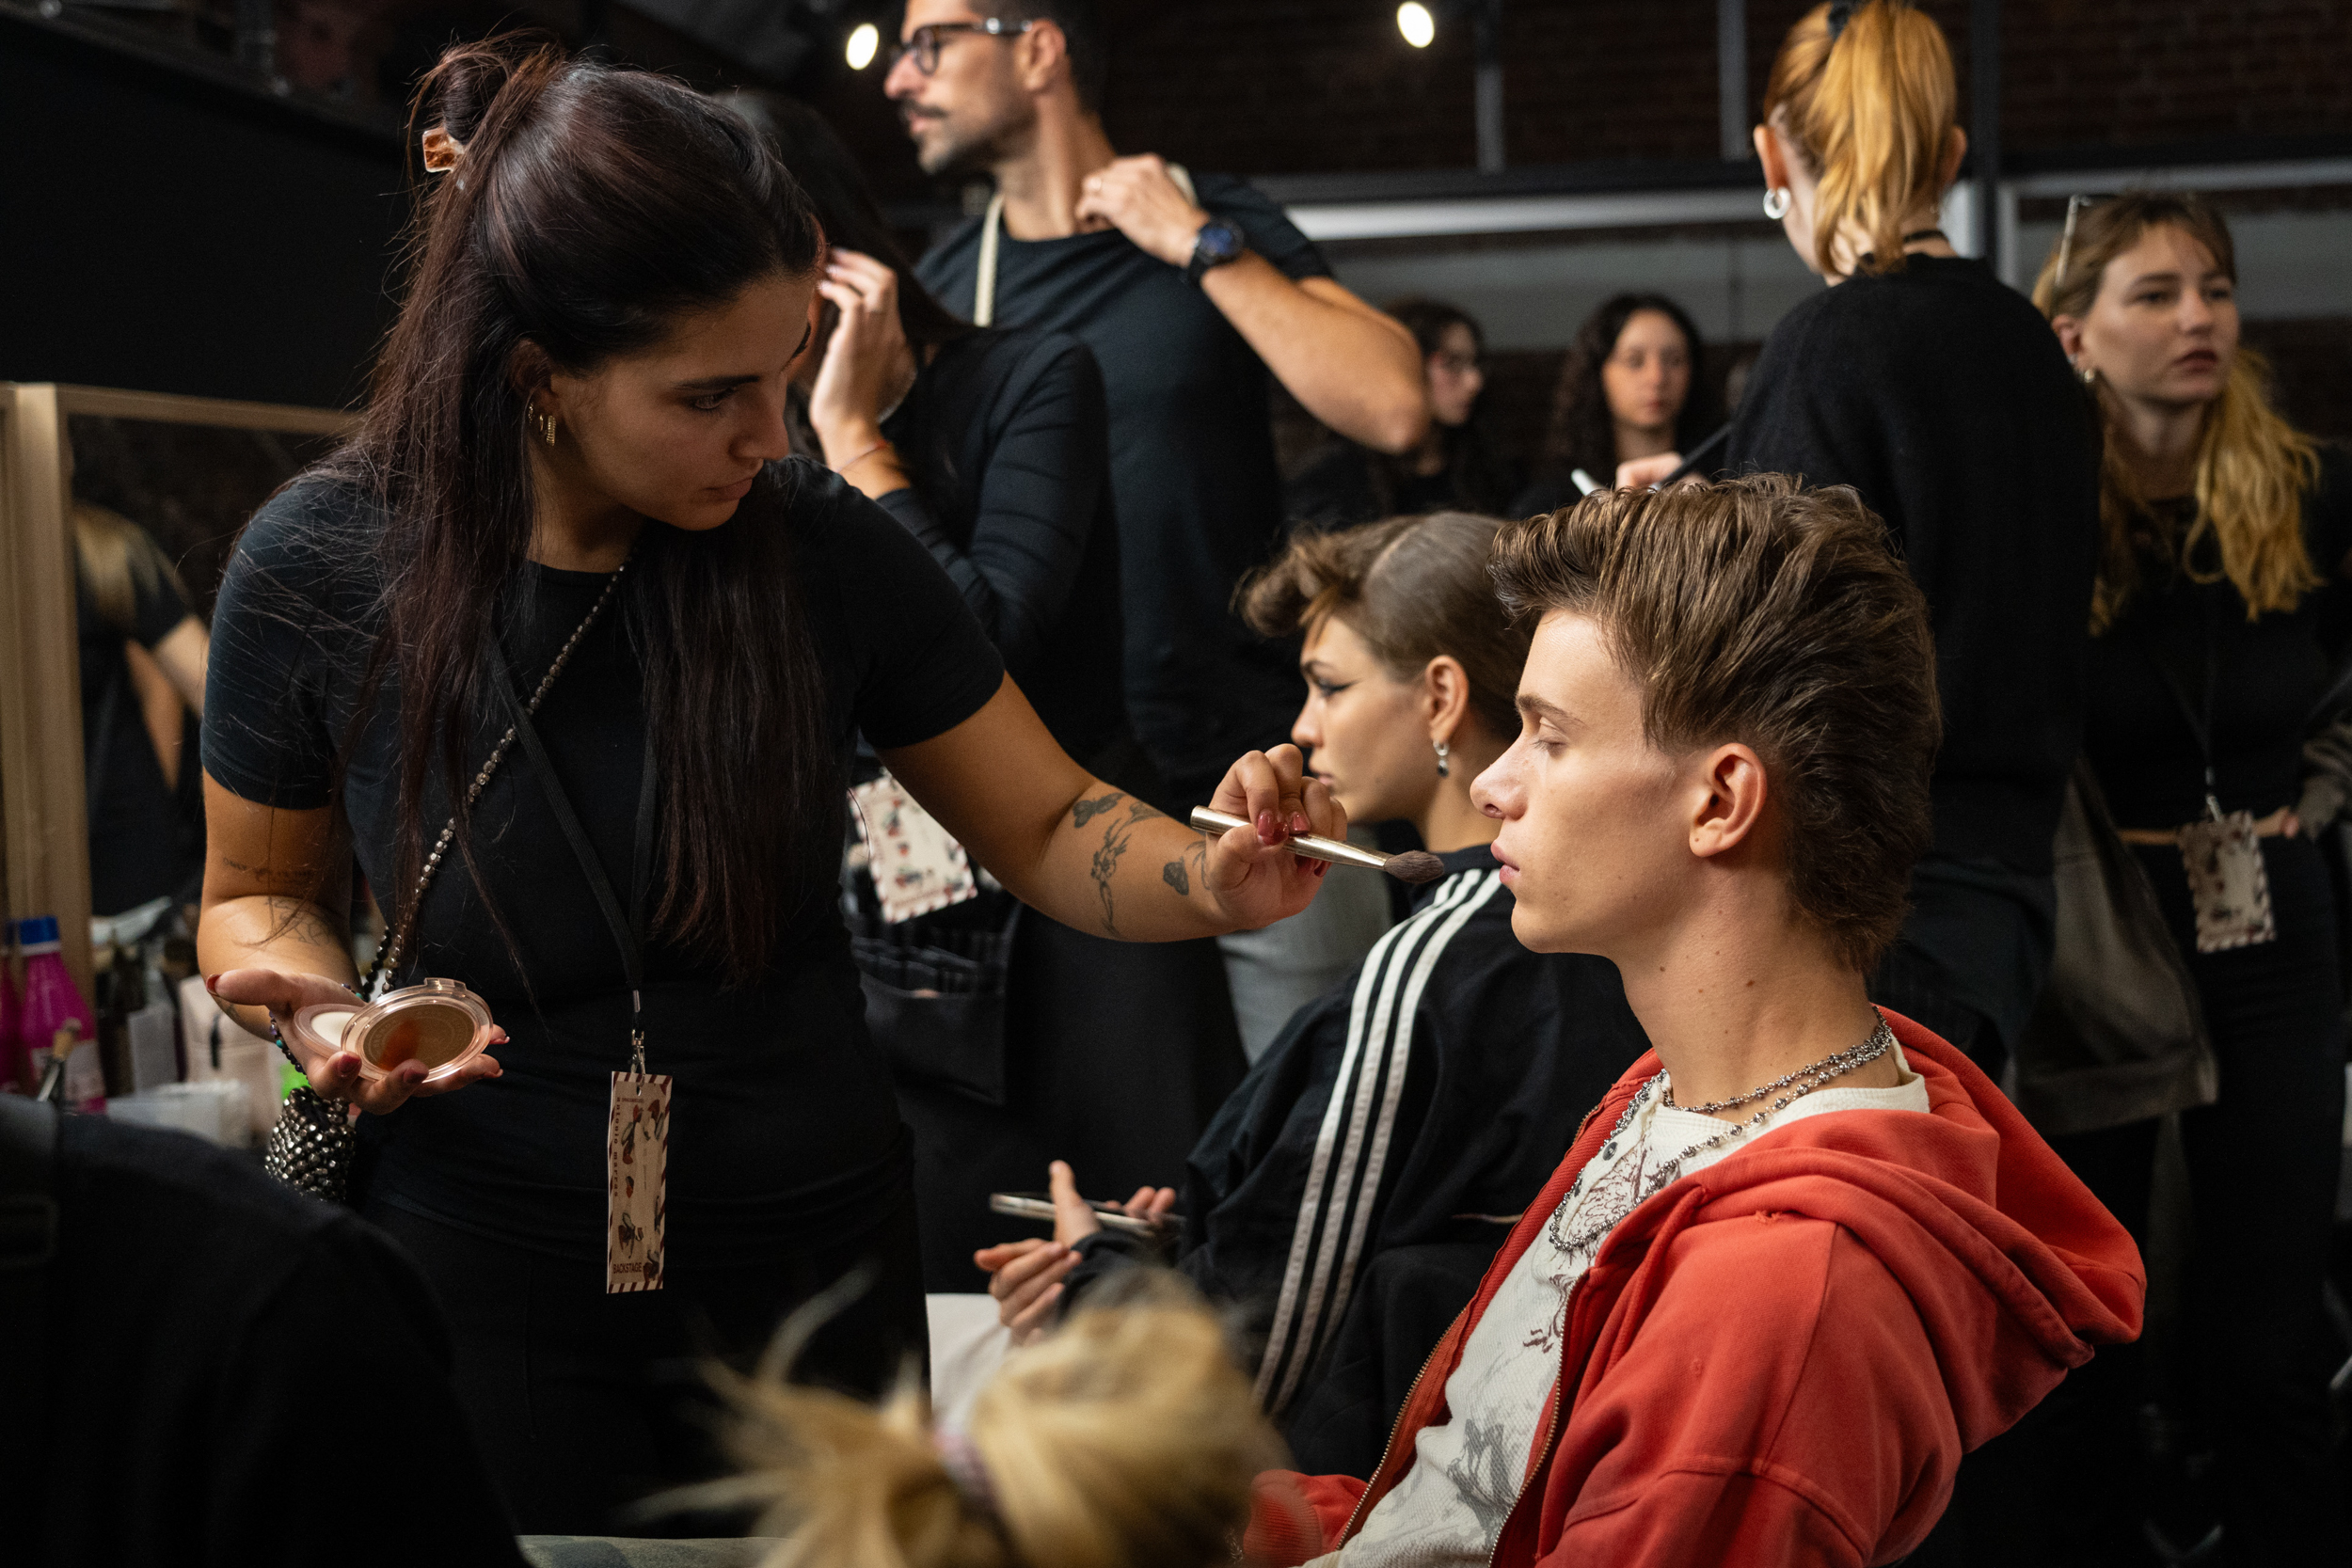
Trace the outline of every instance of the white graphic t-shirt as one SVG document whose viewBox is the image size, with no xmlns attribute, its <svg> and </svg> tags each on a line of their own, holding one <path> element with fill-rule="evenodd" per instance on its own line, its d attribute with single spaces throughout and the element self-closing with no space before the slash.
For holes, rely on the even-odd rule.
<svg viewBox="0 0 2352 1568">
<path fill-rule="evenodd" d="M 1643 1085 L 1501 1287 L 1466 1342 L 1459 1364 L 1444 1386 L 1450 1419 L 1417 1433 L 1414 1463 L 1394 1490 L 1378 1503 L 1343 1550 L 1319 1559 L 1314 1568 L 1433 1568 L 1486 1563 L 1523 1483 L 1549 1396 L 1559 1376 L 1570 1294 L 1611 1231 L 1642 1202 L 1677 1179 L 1735 1155 L 1757 1138 L 1803 1117 L 1855 1109 L 1929 1112 L 1926 1083 L 1910 1069 L 1897 1046 L 1899 1085 L 1888 1088 L 1826 1088 L 1803 1097 L 1756 1130 L 1716 1148 L 1685 1154 L 1733 1124 L 1661 1103 L 1670 1082 L 1662 1072 Z"/>
</svg>

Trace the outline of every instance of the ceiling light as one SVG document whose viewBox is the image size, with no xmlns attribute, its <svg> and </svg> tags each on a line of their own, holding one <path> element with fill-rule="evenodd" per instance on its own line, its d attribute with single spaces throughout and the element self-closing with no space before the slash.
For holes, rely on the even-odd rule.
<svg viewBox="0 0 2352 1568">
<path fill-rule="evenodd" d="M 1396 10 L 1396 22 L 1399 32 L 1410 46 L 1417 49 L 1426 48 L 1433 41 L 1436 29 L 1435 20 L 1429 8 L 1419 0 L 1406 0 Z"/>
<path fill-rule="evenodd" d="M 860 71 L 866 69 L 876 58 L 880 48 L 880 37 L 878 27 L 870 22 L 858 24 L 847 37 L 844 57 L 851 70 Z"/>
</svg>

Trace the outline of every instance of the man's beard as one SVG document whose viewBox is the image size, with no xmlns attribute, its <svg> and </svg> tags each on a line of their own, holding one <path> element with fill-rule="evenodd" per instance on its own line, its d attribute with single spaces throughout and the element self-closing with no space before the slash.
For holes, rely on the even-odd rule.
<svg viewBox="0 0 2352 1568">
<path fill-rule="evenodd" d="M 916 141 L 918 165 L 927 175 L 937 176 L 990 172 L 997 159 L 999 139 L 1006 126 L 998 123 L 965 128 L 953 126 L 946 117 L 926 116 L 908 119 L 911 133 L 921 126 L 925 134 Z"/>
</svg>

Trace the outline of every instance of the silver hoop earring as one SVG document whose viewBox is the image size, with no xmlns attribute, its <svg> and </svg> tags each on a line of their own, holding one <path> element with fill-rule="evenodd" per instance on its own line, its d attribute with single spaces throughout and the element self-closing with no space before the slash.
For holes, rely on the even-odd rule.
<svg viewBox="0 0 2352 1568">
<path fill-rule="evenodd" d="M 1785 217 L 1790 207 L 1791 194 L 1788 187 L 1773 187 L 1766 192 L 1761 201 L 1763 212 L 1770 220 L 1778 221 Z"/>
<path fill-rule="evenodd" d="M 1450 776 L 1450 747 L 1447 741 L 1441 739 L 1434 742 L 1437 772 L 1440 778 Z"/>
</svg>

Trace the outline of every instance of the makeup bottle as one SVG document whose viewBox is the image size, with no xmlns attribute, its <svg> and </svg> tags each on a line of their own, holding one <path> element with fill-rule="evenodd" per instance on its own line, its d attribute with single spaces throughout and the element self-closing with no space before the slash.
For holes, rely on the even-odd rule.
<svg viewBox="0 0 2352 1568">
<path fill-rule="evenodd" d="M 66 1075 L 62 1101 L 80 1109 L 102 1110 L 104 1102 L 104 1082 L 100 1061 L 95 1015 L 63 964 L 57 921 L 54 916 L 35 916 L 19 924 L 25 971 L 21 1034 L 37 1085 L 44 1081 L 53 1065 L 61 1062 Z"/>
</svg>

